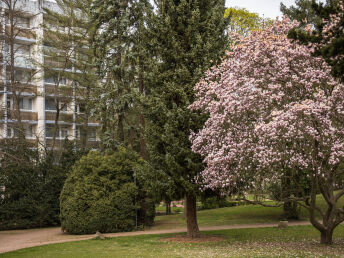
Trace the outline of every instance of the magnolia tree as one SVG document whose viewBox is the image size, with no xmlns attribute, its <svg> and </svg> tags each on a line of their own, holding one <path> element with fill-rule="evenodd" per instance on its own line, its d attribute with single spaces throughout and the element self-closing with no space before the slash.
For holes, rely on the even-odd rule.
<svg viewBox="0 0 344 258">
<path fill-rule="evenodd" d="M 287 173 L 292 173 L 298 194 L 291 198 L 309 210 L 311 224 L 321 232 L 321 242 L 331 244 L 334 229 L 344 221 L 344 208 L 339 205 L 344 193 L 343 185 L 344 137 L 344 85 L 335 80 L 330 74 L 331 69 L 321 58 L 313 57 L 311 49 L 293 42 L 287 38 L 288 31 L 298 24 L 285 19 L 275 23 L 262 31 L 255 31 L 235 46 L 221 65 L 208 71 L 204 79 L 196 85 L 197 99 L 189 108 L 207 113 L 209 117 L 202 130 L 191 135 L 193 151 L 202 155 L 207 166 L 202 173 L 202 181 L 206 187 L 229 190 L 243 188 L 247 190 L 278 182 Z M 321 193 L 328 206 L 324 209 L 316 201 L 318 192 Z M 310 191 L 305 191 L 300 182 L 307 180 L 310 185 Z"/>
</svg>

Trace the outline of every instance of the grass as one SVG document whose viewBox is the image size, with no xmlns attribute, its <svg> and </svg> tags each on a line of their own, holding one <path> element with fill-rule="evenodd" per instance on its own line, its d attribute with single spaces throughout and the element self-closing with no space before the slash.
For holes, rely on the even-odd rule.
<svg viewBox="0 0 344 258">
<path fill-rule="evenodd" d="M 198 222 L 200 226 L 213 226 L 226 225 L 249 224 L 275 222 L 279 221 L 282 214 L 282 208 L 269 208 L 260 206 L 248 205 L 246 206 L 241 206 L 199 211 L 197 214 L 198 218 Z M 186 225 L 185 218 L 183 213 L 179 214 L 166 216 L 157 216 L 155 220 L 155 224 L 151 229 L 168 229 L 184 227 Z"/>
<path fill-rule="evenodd" d="M 171 211 L 173 214 L 176 213 L 182 213 L 184 212 L 184 208 L 182 207 L 171 207 Z M 156 209 L 157 212 L 161 214 L 164 214 L 166 211 L 166 207 L 164 206 L 157 206 Z"/>
<path fill-rule="evenodd" d="M 275 208 L 265 207 L 258 205 L 248 205 L 244 206 L 239 206 L 208 210 L 202 210 L 197 213 L 199 226 L 209 226 L 232 225 L 252 224 L 263 223 L 271 223 L 278 222 L 282 218 L 283 212 L 282 207 Z M 185 227 L 186 224 L 184 214 L 179 214 L 164 216 L 157 216 L 155 220 L 155 224 L 151 229 L 169 229 Z M 309 215 L 306 209 L 302 207 L 300 214 L 300 220 L 308 220 Z M 318 194 L 317 204 L 324 210 L 326 206 L 326 204 L 322 196 Z M 344 206 L 344 198 L 342 198 L 338 204 L 339 208 Z"/>
<path fill-rule="evenodd" d="M 212 234 L 222 236 L 225 240 L 223 242 L 203 243 L 181 243 L 161 242 L 160 239 L 166 237 L 174 235 L 152 235 L 129 237 L 121 237 L 104 240 L 92 240 L 50 245 L 24 249 L 0 255 L 0 257 L 6 258 L 15 257 L 42 257 L 46 258 L 53 257 L 140 257 L 243 257 L 274 257 L 278 256 L 285 257 L 326 257 L 344 256 L 344 227 L 340 226 L 335 232 L 335 238 L 336 244 L 332 246 L 321 246 L 318 244 L 319 238 L 319 234 L 315 229 L 310 226 L 298 226 L 285 229 L 271 228 L 243 229 L 239 229 L 205 232 L 207 234 Z"/>
</svg>

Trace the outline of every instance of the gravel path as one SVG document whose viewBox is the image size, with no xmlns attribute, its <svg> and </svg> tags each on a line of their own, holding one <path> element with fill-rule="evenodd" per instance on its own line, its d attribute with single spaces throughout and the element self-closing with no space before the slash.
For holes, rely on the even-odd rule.
<svg viewBox="0 0 344 258">
<path fill-rule="evenodd" d="M 12 251 L 24 248 L 44 245 L 48 244 L 59 243 L 92 239 L 95 235 L 71 235 L 62 233 L 60 228 L 45 228 L 43 229 L 15 230 L 11 231 L 0 231 L 0 253 Z M 161 230 L 150 230 L 133 232 L 129 232 L 105 234 L 106 237 L 133 236 L 140 235 L 158 234 L 175 233 L 187 232 L 185 228 L 175 228 L 177 229 Z M 270 223 L 266 224 L 256 224 L 234 225 L 211 226 L 207 227 L 200 227 L 200 231 L 210 231 L 228 229 L 255 228 L 269 227 L 273 227 L 277 226 L 276 223 Z M 301 221 L 303 222 L 290 222 L 289 225 L 291 226 L 302 225 L 309 225 L 309 222 Z"/>
</svg>

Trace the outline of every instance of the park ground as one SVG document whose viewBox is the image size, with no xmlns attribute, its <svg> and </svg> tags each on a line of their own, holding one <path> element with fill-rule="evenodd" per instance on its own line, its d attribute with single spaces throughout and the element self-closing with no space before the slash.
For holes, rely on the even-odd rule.
<svg viewBox="0 0 344 258">
<path fill-rule="evenodd" d="M 301 211 L 303 221 L 289 223 L 293 226 L 286 229 L 278 229 L 276 226 L 281 217 L 283 209 L 249 205 L 201 211 L 198 214 L 198 220 L 203 234 L 220 236 L 221 241 L 205 243 L 183 243 L 175 242 L 177 235 L 181 235 L 185 228 L 185 222 L 183 213 L 166 216 L 157 216 L 155 225 L 151 228 L 144 231 L 111 234 L 107 234 L 107 240 L 88 240 L 94 236 L 87 235 L 75 236 L 61 233 L 59 228 L 38 229 L 19 231 L 0 231 L 0 257 L 241 257 L 245 256 L 250 257 L 277 257 L 344 257 L 344 225 L 340 225 L 335 233 L 335 243 L 332 247 L 319 245 L 319 233 L 305 221 L 307 215 L 306 211 Z M 173 242 L 163 240 L 170 237 Z M 12 252 L 7 251 L 26 248 Z M 32 248 L 24 247 L 37 246 Z"/>
<path fill-rule="evenodd" d="M 164 241 L 164 239 L 174 237 L 176 234 L 170 234 L 144 235 L 125 237 L 108 238 L 105 240 L 89 240 L 59 244 L 54 244 L 35 247 L 2 254 L 0 257 L 112 257 L 344 257 L 344 227 L 342 226 L 337 229 L 335 233 L 335 244 L 332 246 L 327 246 L 319 245 L 319 235 L 313 227 L 309 226 L 294 226 L 286 229 L 267 228 L 235 229 L 203 232 L 203 234 L 221 237 L 221 241 L 215 242 L 183 243 Z"/>
</svg>

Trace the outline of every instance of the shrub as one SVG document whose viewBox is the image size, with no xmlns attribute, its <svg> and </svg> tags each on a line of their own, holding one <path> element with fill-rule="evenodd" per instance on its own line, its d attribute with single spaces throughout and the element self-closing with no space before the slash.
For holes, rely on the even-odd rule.
<svg viewBox="0 0 344 258">
<path fill-rule="evenodd" d="M 91 152 L 76 163 L 63 188 L 60 198 L 61 213 L 60 214 L 62 230 L 66 231 L 73 234 L 90 234 L 99 231 L 103 233 L 125 231 L 130 231 L 135 228 L 136 220 L 135 212 L 138 208 L 138 224 L 149 224 L 151 215 L 149 215 L 148 203 L 144 198 L 140 199 L 138 194 L 141 192 L 137 184 L 134 183 L 134 174 L 137 168 L 144 165 L 144 162 L 133 153 L 123 148 L 119 148 L 117 152 L 104 154 L 99 152 Z"/>
<path fill-rule="evenodd" d="M 77 157 L 76 153 L 73 150 L 73 145 L 70 149 L 67 144 L 60 155 L 61 159 L 59 164 L 55 164 L 52 153 L 45 156 L 41 156 L 37 149 L 32 149 L 30 145 L 23 140 L 11 139 L 6 142 L 2 147 L 3 154 L 0 160 L 0 230 L 17 229 L 21 229 L 50 226 L 56 226 L 60 224 L 59 217 L 59 196 L 66 178 L 71 165 Z"/>
</svg>

